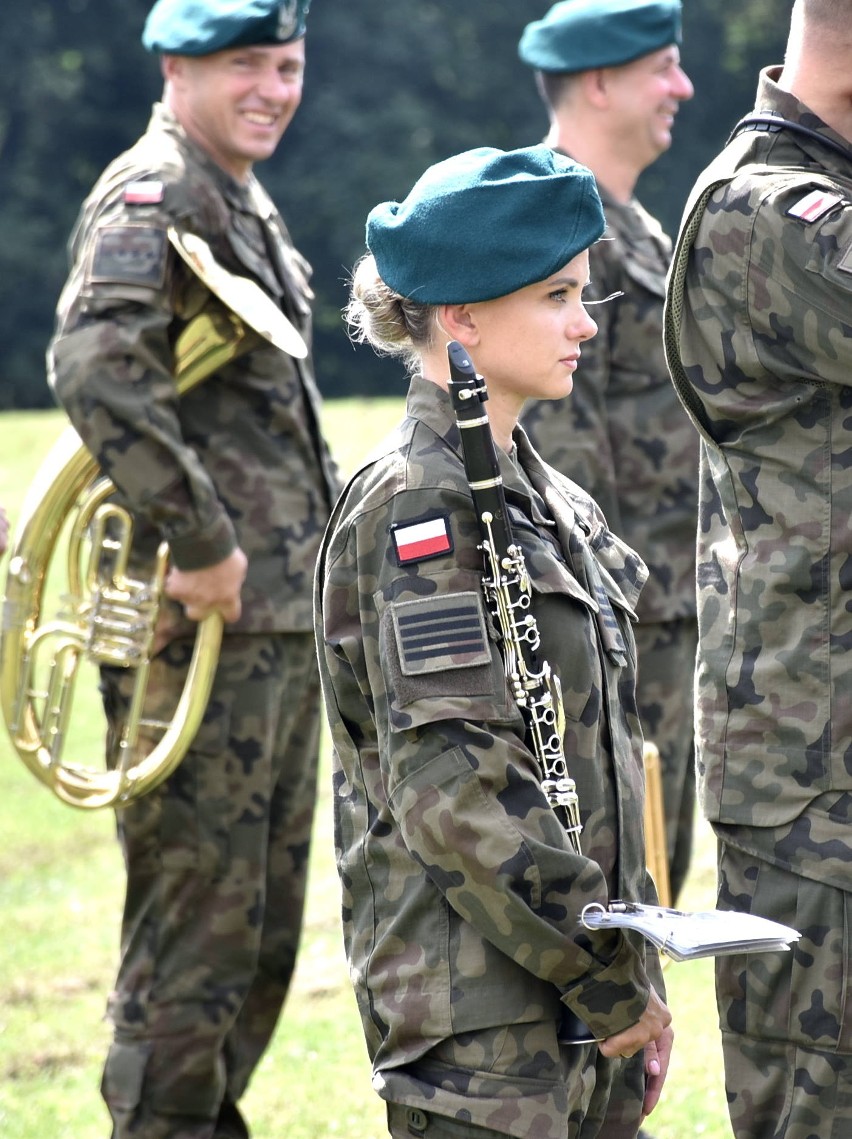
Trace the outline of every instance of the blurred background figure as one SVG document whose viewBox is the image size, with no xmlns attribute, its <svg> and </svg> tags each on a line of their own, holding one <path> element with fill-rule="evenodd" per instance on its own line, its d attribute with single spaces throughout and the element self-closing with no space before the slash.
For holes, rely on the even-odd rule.
<svg viewBox="0 0 852 1139">
<path fill-rule="evenodd" d="M 171 554 L 166 606 L 151 667 L 145 721 L 169 719 L 159 707 L 184 689 L 197 623 L 216 610 L 227 621 L 213 687 L 201 727 L 174 775 L 117 814 L 127 873 L 120 966 L 108 1010 L 114 1033 L 101 1084 L 116 1139 L 245 1139 L 249 1133 L 238 1104 L 278 1022 L 294 968 L 301 927 L 314 805 L 321 708 L 312 625 L 312 581 L 317 551 L 336 490 L 334 470 L 319 428 L 319 401 L 312 372 L 309 270 L 253 171 L 253 164 L 272 155 L 302 100 L 307 0 L 160 0 L 149 13 L 142 42 L 160 57 L 165 86 L 144 136 L 107 168 L 84 203 L 71 243 L 72 269 L 60 299 L 49 361 L 54 393 L 133 516 L 137 564 L 165 538 Z M 192 390 L 179 395 L 181 333 L 188 329 L 197 349 L 208 339 L 214 360 L 233 336 L 232 352 Z M 113 752 L 130 703 L 131 670 L 104 666 L 101 681 Z M 256 311 L 273 341 L 252 331 Z"/>
<path fill-rule="evenodd" d="M 659 748 L 662 771 L 667 854 L 672 898 L 676 900 L 689 868 L 695 807 L 693 720 L 693 676 L 696 639 L 695 538 L 697 511 L 698 439 L 673 390 L 664 356 L 662 330 L 665 279 L 671 250 L 670 240 L 633 195 L 640 173 L 671 146 L 673 122 L 681 102 L 693 96 L 693 86 L 680 66 L 681 8 L 679 0 L 564 0 L 524 30 L 519 47 L 520 58 L 536 71 L 536 81 L 551 120 L 546 144 L 588 166 L 595 175 L 608 223 L 604 238 L 590 249 L 591 284 L 586 294 L 591 310 L 600 332 L 583 349 L 573 393 L 565 400 L 529 404 L 522 421 L 542 457 L 589 492 L 603 510 L 610 528 L 641 554 L 651 572 L 637 608 L 638 702 L 644 735 Z"/>
</svg>

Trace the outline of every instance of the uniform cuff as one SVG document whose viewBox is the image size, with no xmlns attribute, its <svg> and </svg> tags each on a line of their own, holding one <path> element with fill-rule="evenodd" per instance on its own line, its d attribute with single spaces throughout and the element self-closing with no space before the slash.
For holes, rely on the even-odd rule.
<svg viewBox="0 0 852 1139">
<path fill-rule="evenodd" d="M 185 572 L 208 568 L 226 559 L 238 546 L 237 537 L 230 519 L 224 512 L 213 524 L 203 530 L 169 539 L 169 545 L 173 562 L 181 570 Z"/>
<path fill-rule="evenodd" d="M 650 982 L 638 956 L 626 945 L 614 962 L 563 993 L 562 1000 L 584 1023 L 597 1040 L 601 1040 L 623 1031 L 640 1020 L 650 1000 Z"/>
</svg>

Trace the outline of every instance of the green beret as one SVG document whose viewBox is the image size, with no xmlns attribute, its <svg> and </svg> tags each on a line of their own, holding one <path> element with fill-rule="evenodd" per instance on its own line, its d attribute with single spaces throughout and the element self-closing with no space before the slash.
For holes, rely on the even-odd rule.
<svg viewBox="0 0 852 1139">
<path fill-rule="evenodd" d="M 669 45 L 681 43 L 681 0 L 564 0 L 553 6 L 543 18 L 526 25 L 519 44 L 519 54 L 522 61 L 541 72 L 567 73 L 625 64 Z"/>
<path fill-rule="evenodd" d="M 310 0 L 157 0 L 147 18 L 142 37 L 143 47 L 152 52 L 193 56 L 204 56 L 226 49 L 249 46 L 282 44 L 303 37 Z"/>
<path fill-rule="evenodd" d="M 500 297 L 550 276 L 600 237 L 606 225 L 593 174 L 587 169 L 542 144 L 508 152 L 486 147 L 469 150 L 433 165 L 419 178 L 403 202 L 384 202 L 369 213 L 366 230 L 367 244 L 383 281 L 400 295 L 428 304 L 470 303 Z"/>
</svg>

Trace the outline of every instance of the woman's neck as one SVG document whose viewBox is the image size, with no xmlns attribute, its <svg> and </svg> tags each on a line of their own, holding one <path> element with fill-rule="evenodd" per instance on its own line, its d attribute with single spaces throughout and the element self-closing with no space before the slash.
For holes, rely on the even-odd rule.
<svg viewBox="0 0 852 1139">
<path fill-rule="evenodd" d="M 485 406 L 495 444 L 507 453 L 512 449 L 513 441 L 512 434 L 518 421 L 522 405 L 516 396 L 511 396 L 496 389 L 489 389 Z M 444 390 L 448 390 L 449 368 L 445 348 L 435 349 L 422 352 L 420 371 L 424 378 Z"/>
</svg>

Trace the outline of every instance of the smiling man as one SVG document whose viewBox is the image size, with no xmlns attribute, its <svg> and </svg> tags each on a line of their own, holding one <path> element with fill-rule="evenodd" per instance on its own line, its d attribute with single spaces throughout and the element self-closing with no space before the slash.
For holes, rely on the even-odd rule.
<svg viewBox="0 0 852 1139">
<path fill-rule="evenodd" d="M 153 720 L 167 721 L 186 677 L 198 620 L 217 610 L 226 622 L 212 693 L 200 729 L 175 774 L 117 815 L 127 874 L 121 961 L 108 1009 L 114 1032 L 101 1086 L 117 1139 L 245 1139 L 250 1134 L 237 1104 L 275 1028 L 293 971 L 300 933 L 315 791 L 320 704 L 312 624 L 312 580 L 316 555 L 336 489 L 335 471 L 319 429 L 319 402 L 310 359 L 310 272 L 251 168 L 273 154 L 302 97 L 306 0 L 159 0 L 149 14 L 142 42 L 160 56 L 165 90 L 143 137 L 108 167 L 85 202 L 71 242 L 72 269 L 60 300 L 49 360 L 53 391 L 131 513 L 135 535 L 132 569 L 147 581 L 150 556 L 164 538 L 171 557 L 144 712 L 147 749 L 159 741 Z M 105 666 L 101 671 L 111 762 L 127 712 L 134 670 Z M 207 377 L 190 391 L 180 391 L 194 353 Z"/>
<path fill-rule="evenodd" d="M 697 514 L 698 438 L 676 397 L 664 357 L 662 331 L 665 280 L 672 244 L 633 194 L 640 174 L 671 146 L 673 123 L 681 102 L 692 97 L 694 87 L 680 65 L 681 0 L 564 0 L 524 30 L 519 49 L 520 58 L 533 69 L 551 120 L 546 143 L 592 169 L 608 221 L 604 239 L 590 249 L 591 286 L 585 297 L 592 302 L 613 298 L 590 308 L 600 333 L 583 348 L 572 395 L 566 401 L 531 403 L 522 421 L 544 459 L 585 488 L 602 506 L 610 528 L 638 551 L 649 566 L 650 577 L 638 605 L 638 702 L 645 737 L 655 742 L 661 754 L 670 883 L 676 899 L 689 866 L 695 801 L 692 694 L 696 642 L 695 533 Z"/>
</svg>

